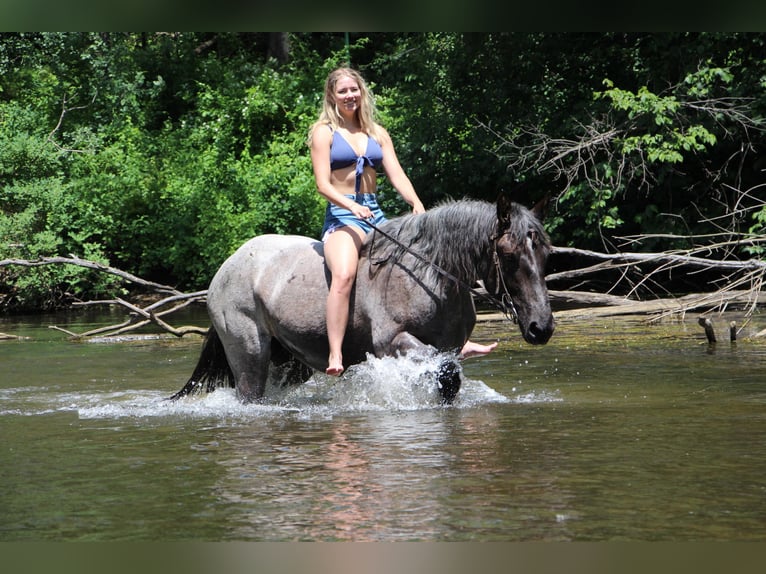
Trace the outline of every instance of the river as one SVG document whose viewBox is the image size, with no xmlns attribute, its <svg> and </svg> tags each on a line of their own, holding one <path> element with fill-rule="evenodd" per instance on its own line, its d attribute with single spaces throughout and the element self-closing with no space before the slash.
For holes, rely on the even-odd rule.
<svg viewBox="0 0 766 574">
<path fill-rule="evenodd" d="M 723 337 L 711 348 L 695 319 L 648 325 L 643 318 L 560 319 L 552 340 L 544 347 L 527 346 L 509 322 L 481 321 L 472 338 L 501 341 L 494 354 L 465 362 L 463 387 L 454 405 L 441 407 L 431 384 L 429 361 L 372 359 L 338 380 L 318 375 L 307 384 L 271 397 L 267 405 L 241 405 L 229 389 L 174 402 L 163 400 L 182 386 L 195 364 L 202 339 L 150 337 L 75 342 L 47 326 L 55 324 L 77 331 L 115 320 L 111 315 L 83 313 L 36 317 L 3 317 L 0 331 L 24 337 L 0 343 L 0 541 L 634 541 L 766 541 L 766 341 L 746 336 L 766 327 L 766 319 L 757 315 L 734 345 Z M 187 318 L 203 326 L 207 317 L 198 311 Z"/>
</svg>

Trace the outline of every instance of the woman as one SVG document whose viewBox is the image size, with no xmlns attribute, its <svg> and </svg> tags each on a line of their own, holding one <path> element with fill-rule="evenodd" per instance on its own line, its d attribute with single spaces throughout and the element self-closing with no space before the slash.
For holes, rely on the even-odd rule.
<svg viewBox="0 0 766 574">
<path fill-rule="evenodd" d="M 389 134 L 375 119 L 373 98 L 364 80 L 358 72 L 349 68 L 339 68 L 330 73 L 325 83 L 323 106 L 318 120 L 311 128 L 309 138 L 313 171 L 319 193 L 329 201 L 322 232 L 325 260 L 332 277 L 327 302 L 326 316 L 329 347 L 327 374 L 337 376 L 344 371 L 341 349 L 348 321 L 350 295 L 355 279 L 360 249 L 365 236 L 373 228 L 367 223 L 368 218 L 376 225 L 386 220 L 376 201 L 376 167 L 382 167 L 390 183 L 410 206 L 415 214 L 423 213 L 425 209 L 398 160 Z M 460 355 L 466 357 L 489 352 L 497 345 L 483 346 L 468 341 Z"/>
</svg>

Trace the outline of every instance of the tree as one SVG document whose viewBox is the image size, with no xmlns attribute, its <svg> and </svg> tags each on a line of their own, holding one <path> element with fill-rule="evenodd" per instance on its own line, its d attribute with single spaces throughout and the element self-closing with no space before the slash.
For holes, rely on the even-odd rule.
<svg viewBox="0 0 766 574">
<path fill-rule="evenodd" d="M 547 224 L 556 245 L 617 251 L 627 237 L 645 239 L 624 244 L 631 249 L 697 248 L 703 235 L 728 230 L 743 242 L 718 255 L 759 256 L 766 217 L 762 196 L 764 91 L 763 34 L 715 33 L 628 34 L 624 33 L 169 33 L 0 33 L 0 258 L 26 258 L 76 255 L 97 260 L 161 282 L 194 289 L 204 287 L 221 261 L 244 239 L 262 232 L 318 234 L 324 205 L 314 188 L 305 137 L 319 109 L 323 81 L 330 69 L 350 59 L 372 84 L 381 118 L 395 140 L 399 158 L 428 207 L 446 198 L 470 197 L 493 200 L 502 192 L 529 206 L 548 193 L 556 198 Z M 4 308 L 57 306 L 74 297 L 89 297 L 110 286 L 51 274 L 52 269 L 0 270 Z M 396 215 L 406 208 L 381 177 L 382 203 L 387 214 Z"/>
</svg>

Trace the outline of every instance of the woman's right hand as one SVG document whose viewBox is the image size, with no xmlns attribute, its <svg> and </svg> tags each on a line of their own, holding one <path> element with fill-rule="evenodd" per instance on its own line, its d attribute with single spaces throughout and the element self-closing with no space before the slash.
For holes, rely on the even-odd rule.
<svg viewBox="0 0 766 574">
<path fill-rule="evenodd" d="M 366 206 L 357 204 L 350 210 L 357 218 L 365 220 L 373 217 L 372 211 Z"/>
</svg>

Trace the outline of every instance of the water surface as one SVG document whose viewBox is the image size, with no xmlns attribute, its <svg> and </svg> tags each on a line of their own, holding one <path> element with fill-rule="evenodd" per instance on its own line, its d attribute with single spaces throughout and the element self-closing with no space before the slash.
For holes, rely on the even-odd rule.
<svg viewBox="0 0 766 574">
<path fill-rule="evenodd" d="M 709 348 L 696 321 L 648 325 L 640 319 L 560 319 L 552 341 L 544 347 L 527 346 L 509 322 L 482 322 L 473 336 L 476 340 L 501 340 L 494 354 L 466 362 L 464 386 L 453 407 L 440 406 L 430 377 L 436 360 L 373 359 L 337 381 L 321 375 L 288 393 L 272 394 L 268 405 L 241 405 L 229 389 L 172 403 L 163 399 L 183 386 L 201 349 L 199 338 L 73 342 L 46 327 L 53 323 L 80 331 L 111 318 L 91 315 L 53 317 L 2 319 L 0 331 L 30 338 L 0 343 L 0 540 L 208 540 L 212 541 L 373 540 L 507 541 L 604 540 L 765 540 L 766 529 L 766 342 L 745 337 L 766 325 L 758 316 L 734 346 L 726 342 Z M 204 314 L 192 318 L 204 325 Z"/>
</svg>

